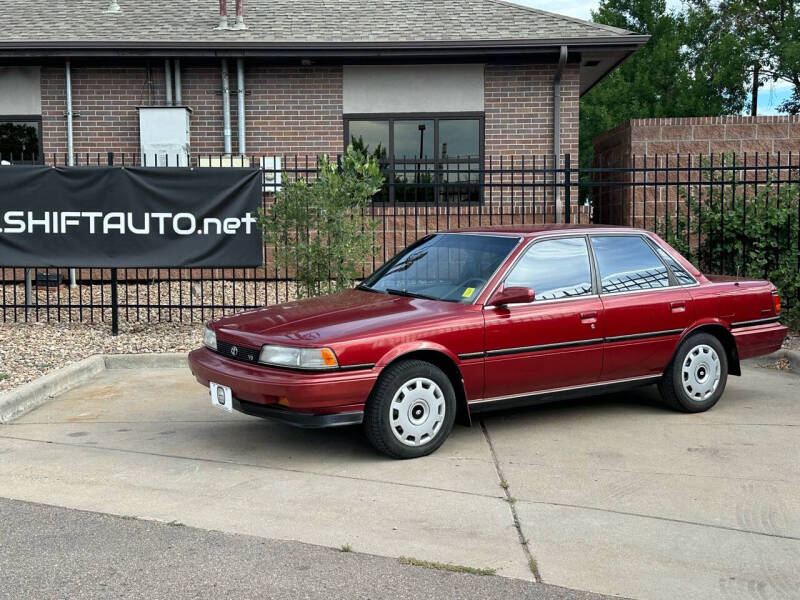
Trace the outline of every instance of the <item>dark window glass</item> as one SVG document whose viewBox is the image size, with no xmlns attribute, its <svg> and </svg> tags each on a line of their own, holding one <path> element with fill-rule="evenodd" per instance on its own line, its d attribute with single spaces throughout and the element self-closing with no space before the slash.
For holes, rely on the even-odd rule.
<svg viewBox="0 0 800 600">
<path fill-rule="evenodd" d="M 518 242 L 518 238 L 513 237 L 459 234 L 440 234 L 413 245 L 396 256 L 362 283 L 362 287 L 385 293 L 428 297 L 433 299 L 465 303 L 473 302 Z"/>
<path fill-rule="evenodd" d="M 389 116 L 371 119 L 347 119 L 345 125 L 348 143 L 380 159 L 386 179 L 384 190 L 374 198 L 379 201 L 416 202 L 477 202 L 481 201 L 482 163 L 482 132 L 483 120 L 479 118 L 439 118 L 433 117 L 414 119 Z"/>
<path fill-rule="evenodd" d="M 671 269 L 680 285 L 687 285 L 694 284 L 695 280 L 674 258 L 661 248 L 657 246 L 657 251 L 659 255 L 667 264 Z"/>
<path fill-rule="evenodd" d="M 592 243 L 597 260 L 602 292 L 608 293 L 668 287 L 670 285 L 668 271 L 666 267 L 646 242 L 640 236 L 600 236 L 592 238 Z"/>
<path fill-rule="evenodd" d="M 455 119 L 449 120 L 441 119 L 439 125 L 440 159 L 444 160 L 450 158 L 480 158 L 480 121 L 476 119 Z"/>
<path fill-rule="evenodd" d="M 349 127 L 350 143 L 357 149 L 362 151 L 366 154 L 375 156 L 379 161 L 384 161 L 388 158 L 389 138 L 389 129 L 390 125 L 389 121 L 349 121 Z"/>
<path fill-rule="evenodd" d="M 434 120 L 395 120 L 394 125 L 394 159 L 434 159 Z"/>
<path fill-rule="evenodd" d="M 23 162 L 38 162 L 40 157 L 40 121 L 18 121 L 4 120 L 0 119 L 0 159 L 14 163 Z"/>
<path fill-rule="evenodd" d="M 548 300 L 592 295 L 591 270 L 588 249 L 584 238 L 564 238 L 544 241 L 534 244 L 525 254 L 506 279 L 505 285 L 530 287 L 534 290 L 536 300 Z"/>
</svg>

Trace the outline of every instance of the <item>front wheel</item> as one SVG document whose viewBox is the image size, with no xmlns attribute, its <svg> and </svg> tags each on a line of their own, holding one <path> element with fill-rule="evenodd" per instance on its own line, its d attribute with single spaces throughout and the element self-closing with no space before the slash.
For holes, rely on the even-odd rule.
<svg viewBox="0 0 800 600">
<path fill-rule="evenodd" d="M 691 413 L 703 412 L 714 406 L 722 395 L 726 386 L 728 371 L 727 353 L 719 339 L 709 333 L 699 333 L 690 336 L 681 344 L 659 383 L 659 390 L 665 402 L 675 409 Z"/>
<path fill-rule="evenodd" d="M 368 439 L 377 450 L 398 459 L 416 458 L 430 454 L 441 446 L 452 430 L 455 418 L 456 400 L 452 383 L 442 370 L 430 363 L 419 360 L 406 360 L 390 366 L 382 374 L 366 404 L 364 419 L 364 430 Z"/>
</svg>

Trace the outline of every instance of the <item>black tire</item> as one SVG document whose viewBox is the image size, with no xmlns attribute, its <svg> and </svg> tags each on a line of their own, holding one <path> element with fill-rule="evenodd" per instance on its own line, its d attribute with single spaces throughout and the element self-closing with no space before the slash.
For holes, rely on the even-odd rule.
<svg viewBox="0 0 800 600">
<path fill-rule="evenodd" d="M 411 359 L 396 363 L 386 368 L 378 380 L 366 404 L 363 425 L 366 437 L 378 451 L 397 459 L 408 459 L 421 457 L 433 453 L 442 445 L 452 430 L 456 414 L 456 396 L 451 382 L 442 370 L 430 363 L 421 360 Z M 426 413 L 427 402 L 423 399 L 419 401 L 404 393 L 399 401 L 408 409 L 408 418 L 411 418 L 415 411 L 420 411 L 422 420 L 420 427 L 436 427 L 435 433 L 419 435 L 422 444 L 418 445 L 410 445 L 412 441 L 402 442 L 398 437 L 412 438 L 417 429 L 402 431 L 402 426 L 398 426 L 399 411 L 391 408 L 395 397 L 405 385 L 410 384 L 420 377 L 436 384 L 441 397 L 436 396 L 436 413 L 430 410 Z M 425 394 L 437 394 L 435 386 L 424 387 L 424 382 L 419 382 L 420 390 L 425 390 Z M 409 419 L 409 427 L 414 426 Z M 394 426 L 391 419 L 395 419 Z M 405 401 L 407 395 L 409 400 Z"/>
<path fill-rule="evenodd" d="M 658 385 L 660 393 L 665 403 L 672 408 L 686 413 L 697 413 L 706 411 L 713 407 L 724 393 L 728 374 L 728 365 L 727 354 L 723 345 L 718 338 L 708 333 L 698 333 L 690 336 L 682 342 Z M 719 363 L 719 379 L 715 388 L 709 389 L 715 379 L 708 369 L 715 366 L 714 355 Z M 703 381 L 697 374 L 711 378 Z M 695 386 L 695 382 L 702 382 Z"/>
</svg>

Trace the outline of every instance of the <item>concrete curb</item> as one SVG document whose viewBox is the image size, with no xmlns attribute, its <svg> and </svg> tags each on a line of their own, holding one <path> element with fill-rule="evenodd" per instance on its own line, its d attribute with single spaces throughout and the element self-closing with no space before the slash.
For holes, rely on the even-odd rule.
<svg viewBox="0 0 800 600">
<path fill-rule="evenodd" d="M 0 395 L 0 424 L 8 423 L 44 404 L 53 398 L 80 386 L 91 378 L 108 369 L 159 368 L 187 368 L 187 354 L 139 354 L 137 355 L 95 355 L 52 372 L 8 392 Z"/>
</svg>

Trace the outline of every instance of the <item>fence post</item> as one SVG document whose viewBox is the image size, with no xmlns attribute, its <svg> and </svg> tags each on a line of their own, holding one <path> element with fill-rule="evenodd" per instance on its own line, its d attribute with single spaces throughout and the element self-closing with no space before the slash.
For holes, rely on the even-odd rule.
<svg viewBox="0 0 800 600">
<path fill-rule="evenodd" d="M 32 273 L 31 269 L 27 268 L 24 270 L 25 278 L 25 297 L 26 311 L 33 307 L 32 281 Z"/>
<path fill-rule="evenodd" d="M 118 291 L 118 272 L 116 268 L 111 268 L 111 327 L 113 336 L 117 336 L 119 332 L 119 314 Z"/>
<path fill-rule="evenodd" d="M 564 224 L 571 224 L 571 156 L 568 152 L 564 157 Z"/>
</svg>

